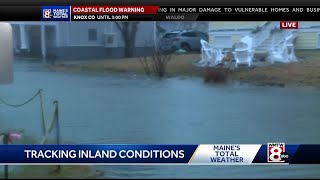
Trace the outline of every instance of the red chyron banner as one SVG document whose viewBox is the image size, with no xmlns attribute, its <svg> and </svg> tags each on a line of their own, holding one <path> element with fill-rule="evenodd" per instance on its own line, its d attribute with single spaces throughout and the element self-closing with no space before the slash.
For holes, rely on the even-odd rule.
<svg viewBox="0 0 320 180">
<path fill-rule="evenodd" d="M 159 6 L 71 6 L 71 14 L 156 14 L 159 8 Z"/>
</svg>

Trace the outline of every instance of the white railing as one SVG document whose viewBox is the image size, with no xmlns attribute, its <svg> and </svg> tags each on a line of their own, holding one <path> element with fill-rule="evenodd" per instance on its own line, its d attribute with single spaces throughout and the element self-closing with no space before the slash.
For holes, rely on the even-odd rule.
<svg viewBox="0 0 320 180">
<path fill-rule="evenodd" d="M 272 40 L 271 47 L 269 49 L 272 51 L 281 46 L 284 42 L 286 37 L 290 35 L 296 31 L 294 30 L 281 30 L 283 31 L 273 33 L 271 36 L 272 36 Z"/>
<path fill-rule="evenodd" d="M 261 30 L 260 31 L 256 33 L 252 33 L 251 36 L 253 39 L 253 48 L 255 48 L 262 44 L 264 41 L 270 37 L 270 34 L 271 30 L 272 30 L 278 26 L 280 24 L 277 22 L 265 22 L 264 24 L 260 26 Z"/>
</svg>

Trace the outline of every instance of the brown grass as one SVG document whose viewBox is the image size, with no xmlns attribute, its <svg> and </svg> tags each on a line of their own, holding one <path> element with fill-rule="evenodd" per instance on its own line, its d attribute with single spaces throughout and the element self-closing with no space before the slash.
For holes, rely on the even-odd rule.
<svg viewBox="0 0 320 180">
<path fill-rule="evenodd" d="M 263 67 L 258 67 L 251 70 L 237 70 L 231 75 L 233 79 L 247 82 L 254 83 L 260 85 L 284 85 L 303 86 L 307 86 L 320 87 L 320 60 L 307 60 L 289 64 L 276 64 L 271 66 Z"/>
<path fill-rule="evenodd" d="M 286 64 L 275 64 L 262 67 L 257 67 L 253 69 L 235 69 L 229 74 L 229 78 L 239 81 L 257 84 L 258 85 L 276 85 L 285 86 L 289 85 L 300 86 L 307 86 L 320 87 L 320 51 L 299 51 L 296 53 L 298 57 L 303 57 L 304 59 L 294 63 Z M 72 65 L 58 65 L 49 67 L 49 69 L 57 71 L 78 72 L 110 72 L 125 73 L 123 72 L 131 73 L 144 74 L 143 68 L 139 61 L 139 58 L 127 58 L 123 59 L 101 60 L 94 60 L 87 63 Z M 174 55 L 168 64 L 167 71 L 167 76 L 203 76 L 205 69 L 199 68 L 192 65 L 192 62 L 200 58 L 200 54 L 186 54 L 182 55 Z"/>
<path fill-rule="evenodd" d="M 84 63 L 73 65 L 68 65 L 62 64 L 55 66 L 49 66 L 49 70 L 65 71 L 72 72 L 107 72 L 126 73 L 124 72 L 131 73 L 144 74 L 144 70 L 140 62 L 139 63 L 139 58 L 122 58 L 124 59 L 96 60 L 92 60 L 88 63 Z M 174 55 L 171 59 L 168 64 L 167 71 L 168 76 L 184 75 L 200 75 L 201 71 L 199 68 L 192 66 L 192 62 L 200 58 L 200 54 L 185 54 L 183 55 Z M 149 57 L 148 60 L 151 61 L 151 57 Z"/>
</svg>

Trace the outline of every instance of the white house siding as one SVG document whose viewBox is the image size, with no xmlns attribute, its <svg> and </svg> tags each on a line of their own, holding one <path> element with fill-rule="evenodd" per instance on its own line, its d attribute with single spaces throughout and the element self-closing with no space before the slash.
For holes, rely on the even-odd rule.
<svg viewBox="0 0 320 180">
<path fill-rule="evenodd" d="M 78 60 L 83 59 L 106 58 L 118 58 L 124 56 L 124 48 L 125 44 L 123 40 L 122 35 L 118 28 L 116 26 L 115 22 L 59 22 L 58 29 L 59 42 L 57 48 L 50 51 L 55 53 L 62 59 L 76 59 Z M 154 33 L 154 22 L 140 22 L 138 25 L 138 30 L 136 36 L 135 48 L 134 52 L 134 56 L 149 55 L 153 52 L 154 40 L 153 41 Z M 105 47 L 105 42 L 104 34 L 115 34 L 114 45 L 111 47 Z M 88 41 L 88 29 L 97 29 L 97 41 Z"/>
<path fill-rule="evenodd" d="M 140 22 L 138 26 L 138 31 L 136 35 L 136 39 L 135 46 L 138 47 L 153 47 L 154 45 L 154 31 L 155 29 L 154 22 Z M 124 45 L 125 44 L 122 44 L 122 48 Z M 123 42 L 122 40 L 121 42 Z"/>
<path fill-rule="evenodd" d="M 295 44 L 295 48 L 298 49 L 317 49 L 318 41 L 318 33 L 316 32 L 299 32 L 296 39 Z"/>
<path fill-rule="evenodd" d="M 168 32 L 172 31 L 183 30 L 196 30 L 201 31 L 207 33 L 208 31 L 208 27 L 210 22 L 170 22 L 172 21 L 168 22 L 162 21 L 164 22 L 157 22 L 157 24 Z"/>
<path fill-rule="evenodd" d="M 320 31 L 320 22 L 299 22 L 299 27 L 296 41 L 295 42 L 295 48 L 298 49 L 311 49 L 309 50 L 315 49 L 319 49 L 320 47 L 320 35 L 319 37 Z"/>
<path fill-rule="evenodd" d="M 307 28 L 311 27 L 320 26 L 320 21 L 299 21 L 298 24 L 299 28 Z"/>
<path fill-rule="evenodd" d="M 257 27 L 263 24 L 266 21 L 214 21 L 209 23 L 209 43 L 216 47 L 229 48 L 231 48 L 233 44 L 239 42 L 242 36 L 249 34 L 253 30 Z M 223 42 L 221 37 L 225 37 L 225 42 Z M 215 38 L 221 39 L 215 42 Z"/>
<path fill-rule="evenodd" d="M 213 36 L 215 35 L 210 35 L 209 42 L 211 44 L 215 47 L 224 48 L 230 48 L 232 47 L 234 43 L 238 43 L 240 40 L 242 36 L 237 34 L 235 35 L 231 35 L 225 34 L 227 35 L 219 35 Z"/>
<path fill-rule="evenodd" d="M 59 47 L 68 46 L 69 36 L 68 28 L 69 22 L 59 22 L 57 25 L 57 34 L 58 38 L 57 43 L 57 47 Z"/>
<path fill-rule="evenodd" d="M 219 37 L 224 36 L 224 37 L 229 36 L 232 44 L 237 43 L 240 41 L 241 37 L 250 33 L 252 31 L 242 31 L 231 30 L 227 31 L 223 31 L 209 32 L 209 43 L 216 47 L 229 48 L 233 46 L 231 45 L 230 47 L 230 42 L 226 41 L 226 43 L 224 44 L 217 44 L 218 43 L 214 41 L 215 37 Z"/>
<path fill-rule="evenodd" d="M 243 35 L 242 35 L 236 34 L 238 35 L 233 35 L 232 37 L 232 41 L 233 43 L 237 43 L 240 42 L 241 38 Z"/>
<path fill-rule="evenodd" d="M 13 29 L 14 48 L 17 56 L 21 55 L 31 57 L 40 57 L 45 56 L 47 52 L 46 50 L 50 49 L 57 46 L 58 41 L 58 37 L 56 35 L 57 26 L 58 22 L 37 22 L 39 21 L 34 22 L 30 21 L 26 22 L 11 21 L 10 23 Z M 44 32 L 45 38 L 42 38 L 42 32 Z"/>
<path fill-rule="evenodd" d="M 263 21 L 214 21 L 209 23 L 209 31 L 224 30 L 230 30 L 247 29 L 253 29 L 265 22 Z"/>
<path fill-rule="evenodd" d="M 216 36 L 225 36 L 229 35 L 233 43 L 239 42 L 241 37 L 244 35 L 251 33 L 251 31 L 263 23 L 262 21 L 249 22 L 239 21 L 233 21 L 223 22 L 217 21 L 219 22 L 209 22 L 209 42 L 215 46 L 216 46 L 214 40 Z M 299 26 L 297 38 L 295 41 L 295 48 L 298 49 L 320 49 L 320 21 L 299 21 Z M 247 31 L 243 30 L 247 29 Z M 249 30 L 251 28 L 252 30 Z M 279 24 L 280 26 L 280 21 Z"/>
<path fill-rule="evenodd" d="M 60 36 L 60 42 L 61 40 L 60 46 L 104 46 L 104 33 L 111 34 L 116 34 L 115 40 L 116 42 L 115 47 L 124 47 L 124 43 L 121 32 L 119 31 L 114 22 L 62 22 L 58 24 L 61 33 Z M 138 47 L 146 47 L 144 46 L 153 47 L 153 33 L 154 29 L 153 22 L 142 22 L 138 24 L 138 30 L 136 35 L 136 39 L 135 46 Z M 97 33 L 98 37 L 97 41 L 88 41 L 88 29 L 92 28 L 97 29 Z"/>
<path fill-rule="evenodd" d="M 59 28 L 60 34 L 59 32 L 60 39 L 59 37 L 60 42 L 59 47 L 70 46 L 90 46 L 104 46 L 103 41 L 103 35 L 105 31 L 109 33 L 109 31 L 113 31 L 112 30 L 111 26 L 112 22 L 63 22 L 59 22 Z M 88 30 L 92 28 L 97 29 L 97 41 L 89 41 L 88 38 Z"/>
<path fill-rule="evenodd" d="M 103 35 L 104 31 L 105 23 L 90 22 L 71 22 L 68 29 L 69 33 L 69 46 L 103 46 Z M 97 40 L 95 41 L 89 41 L 88 38 L 88 30 L 90 29 L 96 29 L 97 31 Z"/>
<path fill-rule="evenodd" d="M 215 36 L 213 39 L 213 43 L 215 47 L 224 48 L 231 48 L 233 44 L 232 37 L 233 36 L 229 36 L 225 35 L 227 36 Z"/>
<path fill-rule="evenodd" d="M 57 43 L 58 39 L 57 37 L 56 30 L 57 30 L 56 27 L 52 26 L 47 26 L 45 29 L 46 37 L 47 35 L 46 42 L 46 47 L 50 48 L 54 48 L 56 47 L 58 42 Z"/>
</svg>

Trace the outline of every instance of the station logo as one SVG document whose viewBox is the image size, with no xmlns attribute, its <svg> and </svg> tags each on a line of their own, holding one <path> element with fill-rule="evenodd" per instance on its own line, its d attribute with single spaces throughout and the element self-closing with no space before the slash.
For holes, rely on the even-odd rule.
<svg viewBox="0 0 320 180">
<path fill-rule="evenodd" d="M 268 143 L 267 152 L 267 158 L 268 158 L 267 162 L 270 163 L 285 163 L 286 161 L 289 157 L 285 151 L 285 143 Z"/>
<path fill-rule="evenodd" d="M 70 21 L 70 6 L 42 6 L 41 11 L 42 13 L 41 20 L 46 21 Z"/>
<path fill-rule="evenodd" d="M 43 9 L 42 11 L 43 15 L 42 13 L 42 18 L 47 19 L 52 17 L 51 10 L 52 9 Z"/>
</svg>

